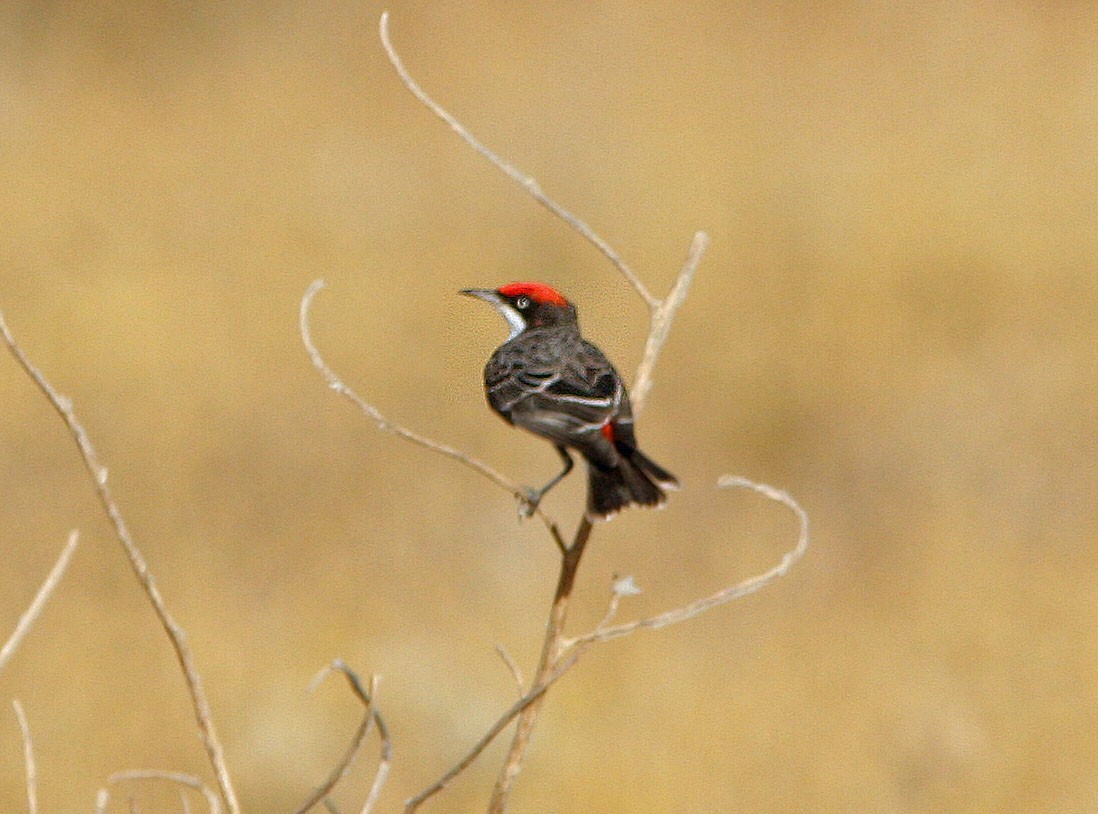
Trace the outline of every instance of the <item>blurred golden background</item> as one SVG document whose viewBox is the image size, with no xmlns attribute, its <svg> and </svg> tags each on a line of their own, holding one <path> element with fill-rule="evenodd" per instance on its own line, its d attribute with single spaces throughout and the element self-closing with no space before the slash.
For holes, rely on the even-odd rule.
<svg viewBox="0 0 1098 814">
<path fill-rule="evenodd" d="M 574 632 L 598 621 L 613 573 L 633 574 L 646 593 L 625 603 L 622 619 L 657 611 L 766 569 L 793 543 L 789 514 L 746 494 L 713 490 L 723 472 L 788 488 L 812 514 L 813 548 L 791 574 L 765 591 L 682 626 L 601 646 L 552 692 L 512 803 L 514 812 L 1078 812 L 1098 809 L 1098 559 L 1095 555 L 1098 405 L 1098 6 L 1087 3 L 390 3 L 392 38 L 418 81 L 481 137 L 599 231 L 661 296 L 673 280 L 696 228 L 713 240 L 667 346 L 639 430 L 645 448 L 686 483 L 663 513 L 630 512 L 596 531 L 581 578 Z M 377 40 L 378 3 L 11 3 L 0 9 L 0 307 L 29 355 L 75 405 L 109 471 L 116 497 L 198 659 L 245 811 L 289 811 L 328 773 L 356 726 L 360 710 L 340 680 L 308 693 L 309 679 L 335 656 L 381 678 L 380 702 L 395 737 L 394 769 L 381 810 L 391 811 L 451 765 L 515 697 L 496 642 L 532 671 L 555 574 L 556 551 L 537 523 L 517 524 L 513 500 L 459 466 L 382 434 L 325 386 L 302 351 L 297 306 L 312 279 L 328 280 L 312 309 L 315 340 L 339 373 L 390 417 L 484 458 L 524 483 L 541 483 L 558 464 L 547 444 L 505 427 L 482 403 L 481 365 L 506 332 L 498 317 L 454 292 L 528 277 L 553 283 L 579 304 L 584 329 L 629 373 L 638 361 L 647 323 L 641 303 L 601 256 L 456 139 L 400 86 Z M 22 699 L 35 737 L 42 811 L 87 811 L 110 772 L 163 767 L 210 777 L 172 653 L 114 540 L 64 426 L 8 356 L 0 361 L 1 640 L 7 636 L 73 527 L 83 534 L 71 569 L 37 627 L 0 679 L 0 810 L 25 811 L 20 736 L 9 701 Z M 503 754 L 497 747 L 425 811 L 480 811 Z M 376 750 L 372 744 L 335 799 L 357 811 Z M 546 505 L 570 527 L 583 491 L 576 475 Z M 174 789 L 142 790 L 140 811 L 180 811 Z"/>
</svg>

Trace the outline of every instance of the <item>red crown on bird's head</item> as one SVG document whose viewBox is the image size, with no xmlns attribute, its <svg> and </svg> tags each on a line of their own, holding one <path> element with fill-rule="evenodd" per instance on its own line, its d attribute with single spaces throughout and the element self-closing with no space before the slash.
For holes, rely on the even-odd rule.
<svg viewBox="0 0 1098 814">
<path fill-rule="evenodd" d="M 498 292 L 504 296 L 511 298 L 525 295 L 537 303 L 553 305 L 559 307 L 569 307 L 569 301 L 553 288 L 543 283 L 537 282 L 515 282 L 499 287 Z"/>
</svg>

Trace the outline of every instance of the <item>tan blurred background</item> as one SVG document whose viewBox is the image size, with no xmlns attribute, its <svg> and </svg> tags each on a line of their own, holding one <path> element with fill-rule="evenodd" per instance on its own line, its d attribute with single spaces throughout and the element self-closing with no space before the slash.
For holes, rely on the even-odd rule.
<svg viewBox="0 0 1098 814">
<path fill-rule="evenodd" d="M 438 99 L 609 239 L 659 294 L 672 282 L 695 228 L 708 229 L 713 242 L 664 355 L 640 433 L 646 448 L 686 483 L 665 513 L 630 513 L 598 531 L 581 579 L 575 631 L 599 619 L 612 573 L 631 573 L 646 590 L 624 613 L 652 613 L 768 567 L 790 546 L 794 525 L 781 509 L 711 487 L 727 471 L 789 488 L 812 514 L 814 548 L 791 575 L 764 592 L 684 626 L 603 646 L 553 692 L 512 805 L 515 812 L 1077 812 L 1098 810 L 1098 559 L 1095 555 L 1098 295 L 1098 6 L 1087 3 L 545 3 L 394 3 L 391 32 L 410 69 Z M 640 302 L 596 252 L 465 147 L 401 88 L 378 46 L 376 3 L 6 3 L 0 11 L 0 307 L 28 353 L 75 404 L 110 472 L 117 499 L 195 650 L 246 811 L 290 811 L 336 762 L 360 714 L 340 681 L 308 694 L 309 678 L 335 656 L 382 676 L 381 701 L 396 742 L 385 811 L 444 771 L 515 696 L 495 642 L 532 670 L 555 570 L 554 548 L 536 524 L 517 525 L 512 500 L 459 466 L 382 435 L 325 387 L 303 353 L 296 325 L 299 297 L 317 276 L 329 282 L 314 305 L 315 339 L 340 372 L 391 417 L 485 458 L 523 482 L 540 483 L 557 465 L 549 447 L 507 428 L 483 406 L 479 372 L 505 328 L 487 309 L 454 296 L 458 288 L 532 277 L 556 284 L 580 304 L 585 331 L 631 372 L 646 331 Z M 83 534 L 71 571 L 36 630 L 0 679 L 0 811 L 23 811 L 22 758 L 11 698 L 22 699 L 36 739 L 42 811 L 88 811 L 105 776 L 125 768 L 169 768 L 209 776 L 172 654 L 98 509 L 71 440 L 41 397 L 6 355 L 0 361 L 0 638 L 5 638 L 74 526 Z M 480 810 L 502 754 L 497 748 L 428 810 Z M 570 526 L 583 488 L 576 476 L 546 505 Z M 354 811 L 366 789 L 365 763 L 336 797 Z M 173 790 L 142 795 L 142 812 L 181 810 Z"/>
</svg>

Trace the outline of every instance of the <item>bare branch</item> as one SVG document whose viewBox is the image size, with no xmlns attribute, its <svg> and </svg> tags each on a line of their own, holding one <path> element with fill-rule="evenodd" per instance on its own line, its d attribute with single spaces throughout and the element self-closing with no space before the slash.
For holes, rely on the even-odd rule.
<svg viewBox="0 0 1098 814">
<path fill-rule="evenodd" d="M 524 681 L 521 670 L 513 658 L 502 644 L 496 643 L 495 650 L 508 669 L 514 681 L 520 695 L 520 697 L 523 691 Z"/>
<path fill-rule="evenodd" d="M 532 681 L 537 686 L 550 684 L 547 680 L 561 664 L 561 648 L 577 572 L 593 528 L 592 522 L 585 512 L 578 526 L 572 543 L 562 554 L 557 585 L 550 610 L 538 665 Z M 523 765 L 531 737 L 539 715 L 542 697 L 521 710 L 506 760 L 497 778 L 488 807 L 489 814 L 501 814 L 506 810 L 507 802 L 514 783 Z"/>
<path fill-rule="evenodd" d="M 579 645 L 607 641 L 629 635 L 641 629 L 658 629 L 693 618 L 713 608 L 757 591 L 785 574 L 805 553 L 809 544 L 808 517 L 802 507 L 787 493 L 767 485 L 732 476 L 724 476 L 718 480 L 718 488 L 740 487 L 750 489 L 769 499 L 783 504 L 793 511 L 799 522 L 798 538 L 793 548 L 784 555 L 778 564 L 761 574 L 674 609 L 654 616 L 615 626 L 600 625 L 588 634 L 565 640 L 564 648 L 573 648 Z"/>
<path fill-rule="evenodd" d="M 24 754 L 25 780 L 29 814 L 37 814 L 37 778 L 32 737 L 28 721 L 23 708 L 19 700 L 15 699 L 12 704 L 20 729 Z"/>
<path fill-rule="evenodd" d="M 310 686 L 311 690 L 322 680 L 334 672 L 340 672 L 345 675 L 353 691 L 365 707 L 364 717 L 343 756 L 324 783 L 300 806 L 295 810 L 295 814 L 303 814 L 327 799 L 337 783 L 345 777 L 362 746 L 372 724 L 377 723 L 382 740 L 382 758 L 362 813 L 367 814 L 374 808 L 388 774 L 391 760 L 391 743 L 384 722 L 376 708 L 377 676 L 372 677 L 369 692 L 363 687 L 357 675 L 341 660 L 337 659 L 321 670 Z"/>
<path fill-rule="evenodd" d="M 547 689 L 558 680 L 575 664 L 581 652 L 579 648 L 561 656 L 559 647 L 566 619 L 576 573 L 592 529 L 591 521 L 585 515 L 581 521 L 571 545 L 566 548 L 562 556 L 562 564 L 539 663 L 533 687 L 500 716 L 468 753 L 437 780 L 405 803 L 405 814 L 411 814 L 425 801 L 443 789 L 474 762 L 483 751 L 516 717 L 520 717 L 508 756 L 494 791 L 489 811 L 499 810 L 497 806 L 504 805 L 511 786 L 519 771 L 537 716 L 537 709 Z"/>
<path fill-rule="evenodd" d="M 673 611 L 629 624 L 607 627 L 606 623 L 613 618 L 621 598 L 637 591 L 630 578 L 616 581 L 609 610 L 601 623 L 592 633 L 574 638 L 564 638 L 563 631 L 570 591 L 567 573 L 574 577 L 579 561 L 577 556 L 572 566 L 564 566 L 543 650 L 543 661 L 549 666 L 540 665 L 534 687 L 503 713 L 474 746 L 437 781 L 406 802 L 404 814 L 411 814 L 425 801 L 442 790 L 474 762 L 484 750 L 515 718 L 536 710 L 546 691 L 569 671 L 595 643 L 627 635 L 640 629 L 662 627 L 696 616 L 713 607 L 758 590 L 787 571 L 804 554 L 808 544 L 808 519 L 802 508 L 787 493 L 745 479 L 725 476 L 718 483 L 719 488 L 740 487 L 749 488 L 789 507 L 801 521 L 797 545 L 784 556 L 780 564 L 759 576 Z M 489 811 L 504 811 L 511 786 L 521 766 L 528 740 L 528 731 L 525 739 L 516 734 L 517 752 L 514 743 L 495 790 Z M 561 585 L 568 586 L 561 603 Z M 527 724 L 531 729 L 536 716 Z"/>
<path fill-rule="evenodd" d="M 303 814 L 313 808 L 327 797 L 338 783 L 345 777 L 362 746 L 367 736 L 373 720 L 368 709 L 364 716 L 343 756 L 323 783 L 295 810 L 295 814 Z"/>
<path fill-rule="evenodd" d="M 390 61 L 406 88 L 426 107 L 447 125 L 479 154 L 519 185 L 539 203 L 598 249 L 621 273 L 653 312 L 660 304 L 639 278 L 610 245 L 582 220 L 544 193 L 535 179 L 523 173 L 513 165 L 488 148 L 451 114 L 429 96 L 408 72 L 390 40 L 388 28 L 388 12 L 383 12 L 380 19 L 380 37 Z"/>
<path fill-rule="evenodd" d="M 313 686 L 332 672 L 340 672 L 345 676 L 353 692 L 366 708 L 366 714 L 376 727 L 381 741 L 380 759 L 370 791 L 360 814 L 370 814 L 375 807 L 390 770 L 392 758 L 392 745 L 391 738 L 387 725 L 377 708 L 376 701 L 377 689 L 379 680 L 377 675 L 372 675 L 369 691 L 364 687 L 358 675 L 341 659 L 335 659 L 330 665 L 319 673 L 312 683 Z M 330 811 L 333 807 L 332 802 L 325 797 L 324 804 Z"/>
<path fill-rule="evenodd" d="M 123 782 L 136 781 L 160 781 L 172 783 L 201 793 L 206 801 L 210 814 L 220 814 L 221 804 L 217 794 L 196 777 L 184 773 L 161 770 L 128 770 L 113 774 L 107 778 L 107 785 L 101 788 L 97 796 L 97 814 L 105 814 L 110 798 L 109 787 Z M 190 808 L 186 799 L 181 793 L 181 803 L 185 812 Z"/>
<path fill-rule="evenodd" d="M 299 316 L 300 331 L 303 343 L 315 368 L 321 373 L 331 389 L 347 399 L 376 424 L 379 430 L 390 433 L 421 447 L 450 458 L 472 469 L 512 495 L 521 502 L 526 500 L 525 490 L 492 467 L 454 447 L 433 440 L 389 420 L 375 407 L 364 399 L 345 383 L 326 362 L 313 342 L 309 322 L 309 311 L 315 295 L 326 285 L 321 278 L 312 282 L 301 300 Z M 565 545 L 556 523 L 538 508 L 535 513 L 542 521 L 560 549 Z"/>
<path fill-rule="evenodd" d="M 101 506 L 114 527 L 116 536 L 122 546 L 133 571 L 150 602 L 171 643 L 188 689 L 200 736 L 218 781 L 219 788 L 231 814 L 239 814 L 239 806 L 225 760 L 223 748 L 217 735 L 201 680 L 183 630 L 172 617 L 160 593 L 146 560 L 134 541 L 109 488 L 107 468 L 102 465 L 87 433 L 75 415 L 71 400 L 57 392 L 47 379 L 29 360 L 15 339 L 1 313 L 0 331 L 10 351 L 25 372 L 36 384 L 65 423 L 78 448 L 86 469 L 91 477 Z"/>
<path fill-rule="evenodd" d="M 562 636 L 570 589 L 567 573 L 574 577 L 579 561 L 578 555 L 573 564 L 562 569 L 561 583 L 568 586 L 562 596 L 560 584 L 542 654 L 551 653 L 544 671 L 539 664 L 539 675 L 533 688 L 500 716 L 470 751 L 433 784 L 406 802 L 405 814 L 411 814 L 426 800 L 443 789 L 468 767 L 483 751 L 515 718 L 535 710 L 548 689 L 568 672 L 591 647 L 598 642 L 621 637 L 640 629 L 662 627 L 696 616 L 711 608 L 760 589 L 785 572 L 804 554 L 808 544 L 808 522 L 806 513 L 789 495 L 766 485 L 727 476 L 718 481 L 718 487 L 741 487 L 753 489 L 768 498 L 782 503 L 795 512 L 801 524 L 796 546 L 784 556 L 780 564 L 761 575 L 671 612 L 625 625 L 606 627 L 605 622 L 612 619 L 621 597 L 637 592 L 629 579 L 616 581 L 611 601 L 611 609 L 598 628 L 590 634 L 574 638 L 566 638 Z M 516 733 L 517 751 L 514 743 L 493 795 L 489 811 L 504 812 L 510 788 L 521 766 L 528 740 Z"/>
<path fill-rule="evenodd" d="M 639 415 L 643 410 L 651 389 L 653 372 L 663 347 L 667 340 L 674 317 L 685 299 L 697 269 L 708 245 L 708 235 L 700 230 L 693 237 L 687 258 L 668 296 L 652 310 L 650 328 L 641 362 L 634 378 L 630 397 L 634 414 Z"/>
<path fill-rule="evenodd" d="M 79 531 L 74 529 L 70 534 L 66 545 L 29 606 L 19 619 L 15 629 L 0 651 L 0 673 L 2 671 L 42 612 L 45 606 L 67 569 L 79 538 Z"/>
<path fill-rule="evenodd" d="M 317 279 L 310 285 L 302 299 L 300 309 L 300 330 L 303 342 L 315 367 L 323 376 L 331 389 L 351 401 L 384 432 L 388 432 L 431 451 L 451 458 L 483 475 L 498 486 L 517 495 L 521 495 L 521 488 L 496 470 L 478 460 L 451 446 L 434 441 L 389 420 L 342 381 L 325 361 L 313 342 L 309 325 L 309 310 L 315 296 L 325 285 L 323 280 Z"/>
<path fill-rule="evenodd" d="M 441 791 L 470 766 L 480 755 L 506 728 L 512 721 L 540 700 L 548 689 L 570 669 L 578 658 L 578 653 L 570 653 L 555 664 L 554 668 L 537 684 L 505 711 L 468 752 L 440 778 L 415 796 L 406 800 L 404 814 L 411 814 L 428 799 Z"/>
<path fill-rule="evenodd" d="M 369 692 L 364 692 L 357 675 L 348 669 L 345 671 L 349 680 L 362 701 L 370 706 L 381 741 L 381 747 L 379 763 L 375 773 L 375 777 L 360 814 L 371 814 L 376 807 L 383 787 L 388 777 L 392 762 L 392 742 L 388 728 L 376 707 L 376 703 L 372 699 L 376 698 L 379 678 L 376 674 L 372 676 Z"/>
<path fill-rule="evenodd" d="M 562 636 L 564 618 L 560 616 L 567 612 L 567 598 L 564 607 L 554 603 L 550 624 L 557 636 L 546 636 L 546 647 L 556 651 L 547 670 L 539 678 L 533 688 L 506 710 L 468 752 L 440 778 L 405 803 L 404 814 L 411 814 L 428 799 L 442 790 L 470 765 L 515 718 L 535 708 L 550 687 L 562 678 L 594 644 L 636 633 L 639 629 L 663 627 L 680 622 L 760 589 L 787 571 L 804 554 L 808 546 L 808 516 L 796 501 L 786 493 L 762 483 L 726 476 L 717 481 L 720 488 L 741 487 L 757 491 L 764 497 L 784 504 L 797 515 L 800 527 L 796 545 L 782 559 L 780 564 L 760 575 L 669 612 L 627 624 L 611 627 L 605 626 L 615 615 L 620 598 L 637 591 L 632 581 L 617 580 L 610 602 L 610 609 L 592 633 L 573 638 Z M 524 755 L 515 753 L 510 756 L 498 781 L 490 811 L 504 811 L 508 794 Z"/>
</svg>

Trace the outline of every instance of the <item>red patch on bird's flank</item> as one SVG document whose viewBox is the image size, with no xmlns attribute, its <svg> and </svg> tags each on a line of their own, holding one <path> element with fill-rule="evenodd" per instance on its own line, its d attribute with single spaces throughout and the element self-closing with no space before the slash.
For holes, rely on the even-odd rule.
<svg viewBox="0 0 1098 814">
<path fill-rule="evenodd" d="M 561 294 L 551 287 L 543 283 L 535 282 L 515 282 L 503 286 L 498 289 L 499 293 L 509 298 L 524 295 L 539 303 L 554 305 L 560 307 L 566 307 L 570 304 Z"/>
<path fill-rule="evenodd" d="M 612 443 L 615 443 L 615 432 L 613 426 L 613 424 L 608 422 L 607 424 L 603 425 L 600 431 L 605 438 Z"/>
</svg>

